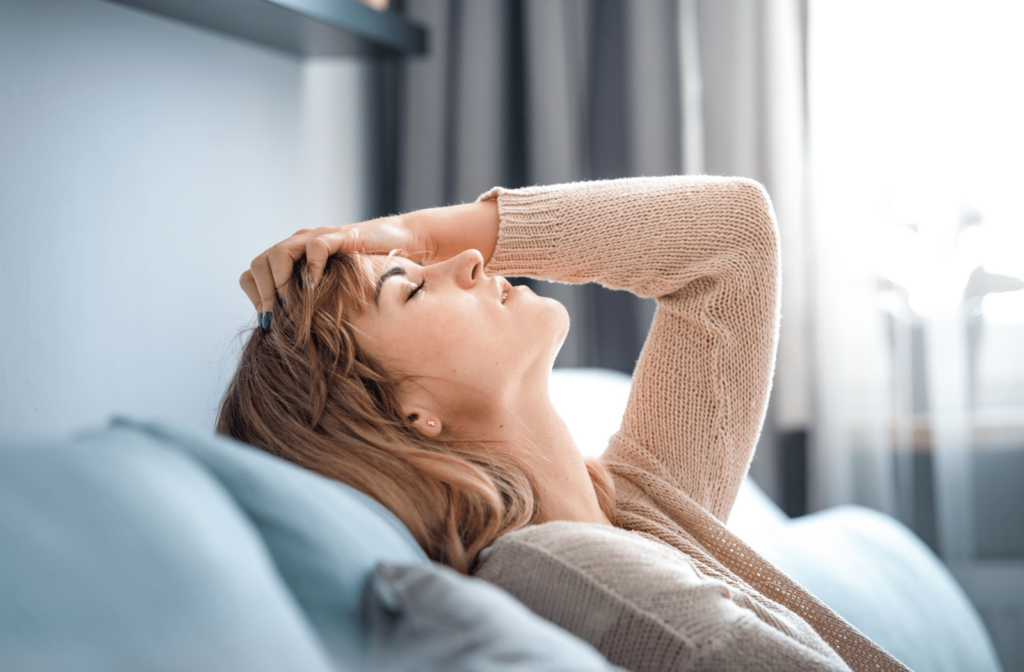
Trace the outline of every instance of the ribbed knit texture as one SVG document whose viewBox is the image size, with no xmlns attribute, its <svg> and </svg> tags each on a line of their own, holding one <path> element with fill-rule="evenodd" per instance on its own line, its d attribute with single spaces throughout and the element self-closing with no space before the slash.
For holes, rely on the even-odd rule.
<svg viewBox="0 0 1024 672">
<path fill-rule="evenodd" d="M 620 431 L 615 434 L 601 459 L 616 480 L 618 514 L 615 525 L 654 538 L 682 552 L 704 578 L 717 580 L 740 594 L 760 620 L 790 636 L 802 630 L 801 618 L 854 670 L 902 670 L 906 668 L 738 539 L 724 525 L 750 462 L 765 412 L 772 377 L 779 318 L 779 254 L 774 214 L 766 192 L 755 182 L 739 178 L 663 177 L 639 178 L 507 190 L 496 187 L 480 199 L 497 199 L 500 219 L 497 246 L 487 268 L 489 273 L 575 283 L 595 282 L 658 300 L 654 321 L 634 373 L 631 393 Z M 624 659 L 616 648 L 637 645 L 625 638 L 603 651 L 611 660 Z M 577 594 L 566 589 L 559 598 L 570 612 Z M 647 669 L 690 669 L 670 666 Z"/>
</svg>

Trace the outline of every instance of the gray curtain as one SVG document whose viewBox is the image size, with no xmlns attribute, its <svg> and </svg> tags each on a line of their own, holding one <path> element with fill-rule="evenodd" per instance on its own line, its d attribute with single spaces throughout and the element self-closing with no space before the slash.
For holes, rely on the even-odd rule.
<svg viewBox="0 0 1024 672">
<path fill-rule="evenodd" d="M 517 186 L 642 175 L 676 174 L 683 171 L 683 111 L 678 0 L 562 0 L 408 0 L 404 12 L 429 28 L 430 55 L 406 62 L 402 76 L 398 194 L 398 211 L 469 201 L 494 185 Z M 601 366 L 631 373 L 653 316 L 654 302 L 594 285 L 572 286 L 530 281 L 536 292 L 562 300 L 570 312 L 572 327 L 555 366 Z"/>
</svg>

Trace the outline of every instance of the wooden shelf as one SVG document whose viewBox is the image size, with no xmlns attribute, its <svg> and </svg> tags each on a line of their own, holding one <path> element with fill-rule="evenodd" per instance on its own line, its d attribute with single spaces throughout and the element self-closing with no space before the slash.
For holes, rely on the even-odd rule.
<svg viewBox="0 0 1024 672">
<path fill-rule="evenodd" d="M 427 50 L 427 35 L 425 29 L 408 21 L 391 11 L 379 12 L 355 0 L 109 0 L 122 4 L 149 11 L 194 25 L 261 44 L 300 56 L 366 55 L 380 57 L 422 54 Z"/>
</svg>

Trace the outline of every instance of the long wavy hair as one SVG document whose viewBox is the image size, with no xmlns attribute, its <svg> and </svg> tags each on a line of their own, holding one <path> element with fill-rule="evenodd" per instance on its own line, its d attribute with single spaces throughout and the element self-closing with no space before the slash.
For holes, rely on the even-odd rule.
<svg viewBox="0 0 1024 672">
<path fill-rule="evenodd" d="M 320 283 L 313 289 L 303 259 L 296 265 L 286 293 L 288 304 L 274 313 L 271 329 L 253 328 L 242 351 L 238 368 L 225 394 L 217 424 L 217 431 L 351 486 L 379 501 L 401 519 L 431 559 L 469 573 L 480 551 L 503 534 L 536 521 L 539 511 L 535 481 L 512 452 L 443 430 L 436 438 L 425 437 L 403 416 L 397 390 L 403 376 L 388 370 L 356 342 L 350 318 L 366 309 L 375 279 L 367 266 L 350 254 L 330 257 Z M 587 458 L 587 466 L 603 512 L 614 521 L 614 485 L 600 462 Z"/>
</svg>

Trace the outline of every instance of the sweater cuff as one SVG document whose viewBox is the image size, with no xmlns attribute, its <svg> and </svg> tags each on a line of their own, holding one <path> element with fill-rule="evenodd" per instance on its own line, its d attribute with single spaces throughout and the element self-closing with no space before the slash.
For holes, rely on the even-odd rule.
<svg viewBox="0 0 1024 672">
<path fill-rule="evenodd" d="M 557 252 L 563 233 L 559 215 L 562 204 L 563 192 L 549 187 L 533 187 L 521 189 L 510 189 L 496 187 L 478 197 L 478 201 L 497 200 L 499 216 L 499 231 L 494 252 L 486 268 L 489 275 L 546 277 L 550 266 L 557 258 Z"/>
</svg>

